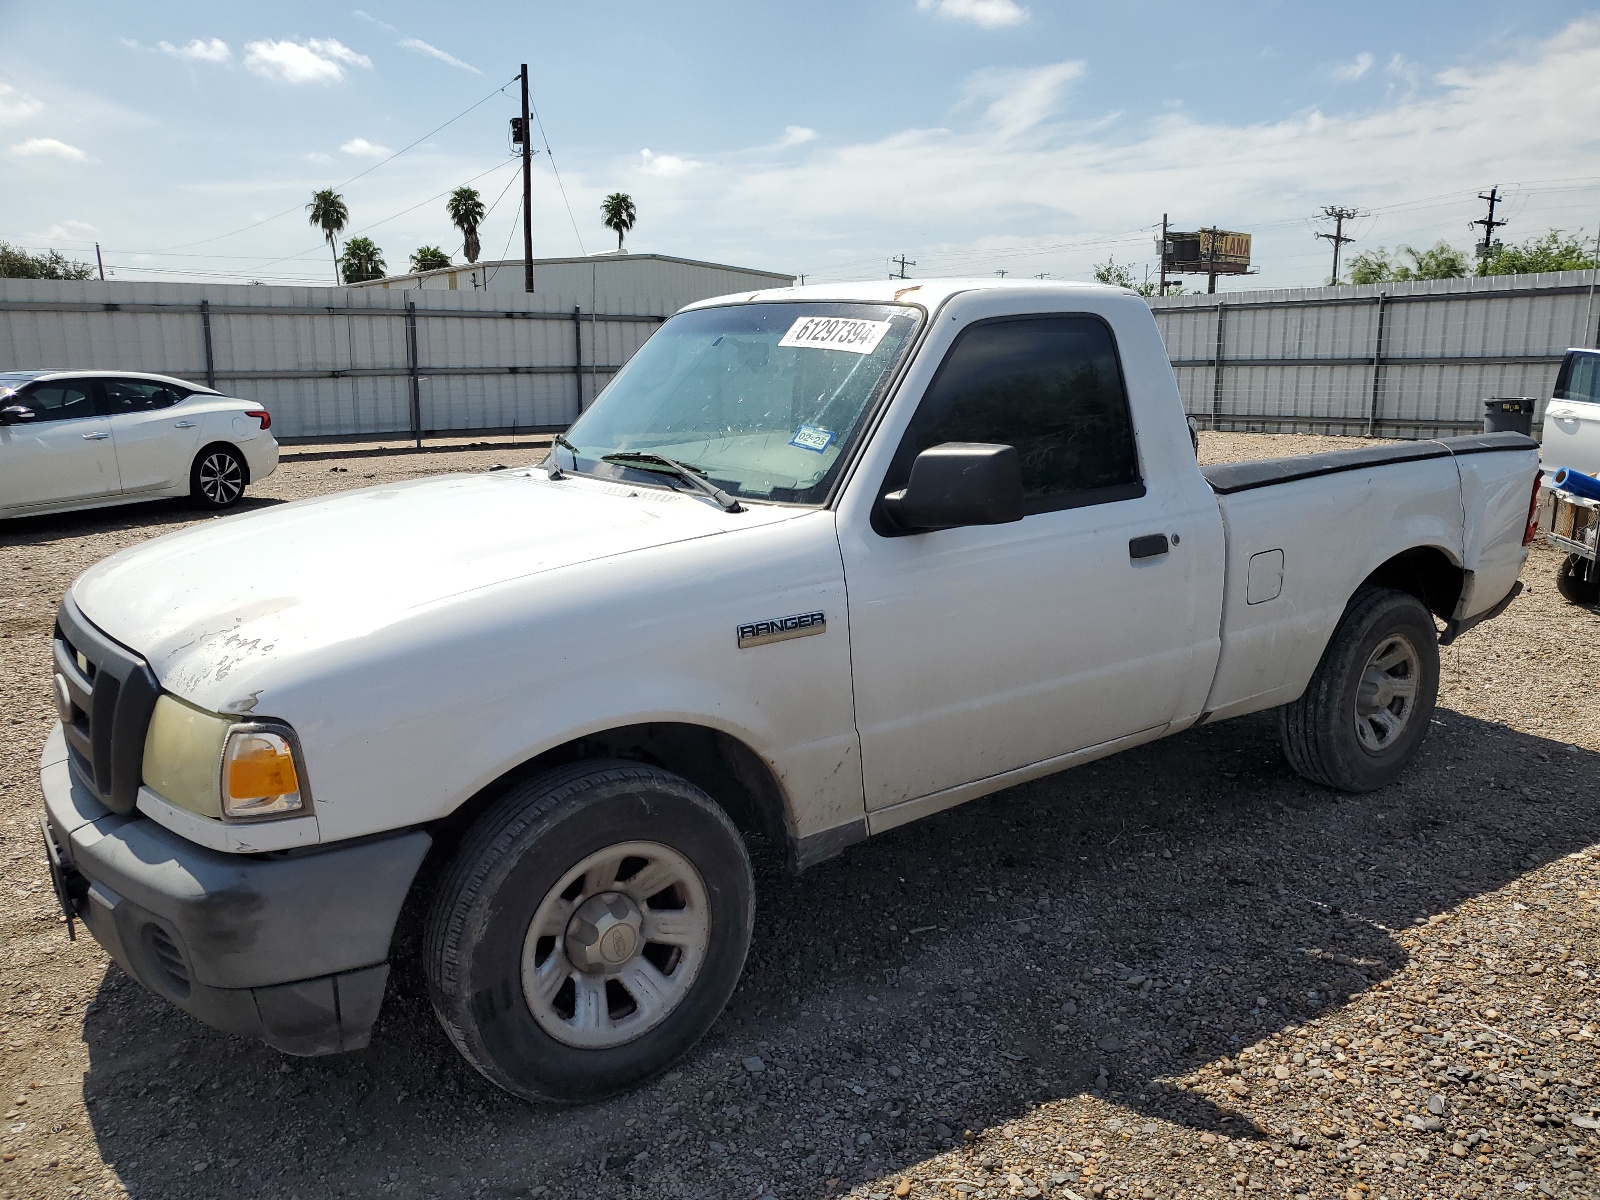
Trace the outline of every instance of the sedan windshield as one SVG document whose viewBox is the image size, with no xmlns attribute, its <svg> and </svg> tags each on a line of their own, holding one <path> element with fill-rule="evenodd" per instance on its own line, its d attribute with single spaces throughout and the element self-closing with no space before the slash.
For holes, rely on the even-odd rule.
<svg viewBox="0 0 1600 1200">
<path fill-rule="evenodd" d="M 552 457 L 565 470 L 680 486 L 651 456 L 684 465 L 734 497 L 804 504 L 820 503 L 921 322 L 921 309 L 901 305 L 789 302 L 749 304 L 696 310 L 675 316 L 653 335 L 565 435 L 569 448 L 557 448 Z"/>
</svg>

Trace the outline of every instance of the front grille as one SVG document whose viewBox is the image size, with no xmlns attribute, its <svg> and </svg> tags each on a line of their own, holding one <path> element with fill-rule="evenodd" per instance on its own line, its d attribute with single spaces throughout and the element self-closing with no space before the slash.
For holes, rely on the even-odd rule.
<svg viewBox="0 0 1600 1200">
<path fill-rule="evenodd" d="M 163 984 L 180 999 L 186 997 L 190 990 L 190 980 L 188 970 L 182 956 L 166 930 L 153 923 L 147 923 L 143 928 L 144 939 L 151 964 Z"/>
<path fill-rule="evenodd" d="M 61 714 L 72 769 L 82 782 L 111 812 L 131 813 L 137 801 L 146 731 L 161 688 L 146 662 L 90 624 L 69 596 L 61 603 L 52 647 Z"/>
</svg>

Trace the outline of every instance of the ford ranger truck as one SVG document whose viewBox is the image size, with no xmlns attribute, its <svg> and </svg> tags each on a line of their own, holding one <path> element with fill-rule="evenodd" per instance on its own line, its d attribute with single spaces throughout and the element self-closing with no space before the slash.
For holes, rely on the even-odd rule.
<svg viewBox="0 0 1600 1200">
<path fill-rule="evenodd" d="M 41 755 L 46 847 L 65 910 L 146 988 L 213 1026 L 307 1056 L 363 1047 L 382 1005 L 393 947 L 415 942 L 441 1027 L 473 1068 L 518 1097 L 575 1103 L 627 1088 L 674 1062 L 713 1024 L 741 975 L 756 902 L 746 834 L 775 838 L 800 870 L 869 837 L 1007 787 L 1214 721 L 1274 708 L 1288 765 L 1315 784 L 1359 793 L 1394 781 L 1423 746 L 1439 683 L 1438 647 L 1509 604 L 1526 555 L 1539 463 L 1530 438 L 1489 434 L 1200 469 L 1162 338 L 1144 301 L 1115 287 L 959 280 L 762 290 L 696 304 L 664 323 L 537 467 L 385 484 L 207 523 L 124 550 L 82 574 L 61 604 L 54 642 L 56 725 Z M 401 911 L 419 913 L 420 937 L 395 939 Z"/>
</svg>

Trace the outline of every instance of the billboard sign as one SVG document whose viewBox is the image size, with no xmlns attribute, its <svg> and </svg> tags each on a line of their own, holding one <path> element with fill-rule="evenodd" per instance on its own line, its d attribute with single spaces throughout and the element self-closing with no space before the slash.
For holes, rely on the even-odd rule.
<svg viewBox="0 0 1600 1200">
<path fill-rule="evenodd" d="M 1164 249 L 1165 267 L 1168 272 L 1227 275 L 1250 273 L 1251 234 L 1215 229 L 1203 229 L 1195 232 L 1169 232 Z"/>
</svg>

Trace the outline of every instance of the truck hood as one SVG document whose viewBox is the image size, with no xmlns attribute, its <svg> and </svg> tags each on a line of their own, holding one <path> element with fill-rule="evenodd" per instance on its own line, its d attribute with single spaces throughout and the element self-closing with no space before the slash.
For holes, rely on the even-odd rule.
<svg viewBox="0 0 1600 1200">
<path fill-rule="evenodd" d="M 365 636 L 454 597 L 601 558 L 790 519 L 804 510 L 757 504 L 733 515 L 688 494 L 575 477 L 552 483 L 538 470 L 440 477 L 357 490 L 232 517 L 171 534 L 115 554 L 87 571 L 73 584 L 72 597 L 89 621 L 145 658 L 167 690 L 215 710 L 249 711 L 259 672 L 245 667 L 292 658 Z"/>
</svg>

